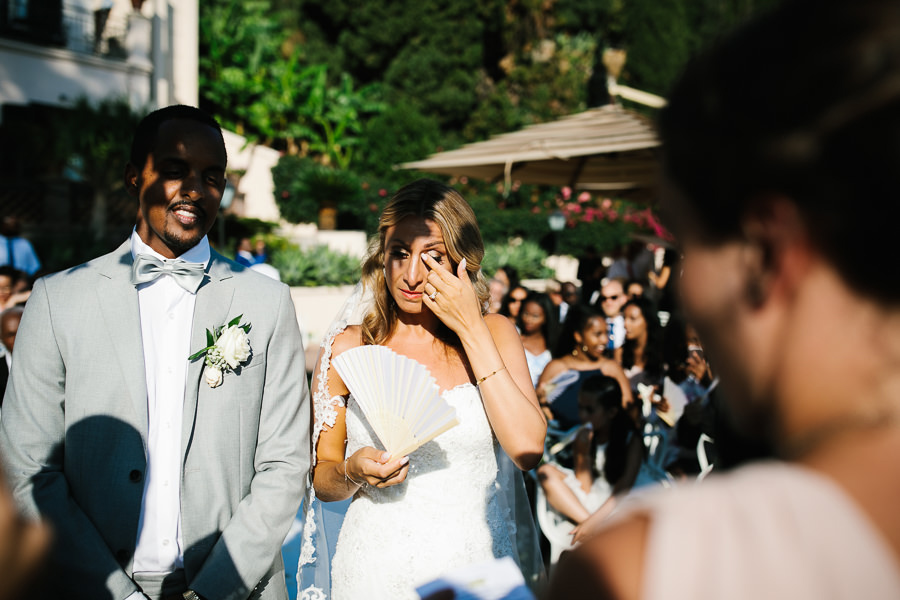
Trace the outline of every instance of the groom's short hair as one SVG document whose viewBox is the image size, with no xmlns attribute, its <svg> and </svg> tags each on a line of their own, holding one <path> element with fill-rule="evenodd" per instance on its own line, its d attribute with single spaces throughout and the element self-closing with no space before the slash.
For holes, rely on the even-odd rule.
<svg viewBox="0 0 900 600">
<path fill-rule="evenodd" d="M 172 105 L 152 112 L 145 116 L 138 125 L 134 135 L 130 151 L 129 162 L 140 170 L 145 164 L 148 156 L 156 143 L 160 126 L 168 120 L 179 119 L 193 120 L 209 126 L 218 132 L 224 149 L 224 139 L 220 125 L 216 119 L 198 108 L 186 105 Z"/>
</svg>

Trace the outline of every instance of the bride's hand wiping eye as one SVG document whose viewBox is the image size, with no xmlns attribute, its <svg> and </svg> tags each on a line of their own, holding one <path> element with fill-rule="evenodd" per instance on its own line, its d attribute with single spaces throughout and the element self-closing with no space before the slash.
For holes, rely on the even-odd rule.
<svg viewBox="0 0 900 600">
<path fill-rule="evenodd" d="M 427 277 L 423 299 L 424 304 L 446 325 L 457 334 L 481 318 L 481 311 L 474 288 L 466 270 L 466 258 L 461 259 L 455 275 L 443 264 L 439 263 L 430 255 L 423 253 L 421 258 L 429 270 Z"/>
</svg>

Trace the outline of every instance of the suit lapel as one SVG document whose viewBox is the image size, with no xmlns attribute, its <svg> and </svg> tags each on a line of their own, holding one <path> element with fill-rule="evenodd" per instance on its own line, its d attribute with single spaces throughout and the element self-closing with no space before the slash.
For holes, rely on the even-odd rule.
<svg viewBox="0 0 900 600">
<path fill-rule="evenodd" d="M 206 330 L 212 330 L 227 323 L 229 319 L 238 316 L 230 314 L 234 291 L 233 282 L 233 273 L 226 259 L 213 250 L 207 271 L 208 275 L 197 292 L 192 324 L 191 343 L 191 354 L 207 346 Z M 183 462 L 186 457 L 195 423 L 200 385 L 206 385 L 203 381 L 204 361 L 202 357 L 189 363 L 186 376 L 185 387 L 182 438 Z"/>
<path fill-rule="evenodd" d="M 131 267 L 133 260 L 131 253 L 130 241 L 126 241 L 114 252 L 106 256 L 98 266 L 98 270 L 101 275 L 97 288 L 97 298 L 106 318 L 100 326 L 106 328 L 122 373 L 127 374 L 124 378 L 135 413 L 137 428 L 147 449 L 148 420 L 146 375 L 144 361 L 139 304 L 137 290 L 131 282 Z"/>
</svg>

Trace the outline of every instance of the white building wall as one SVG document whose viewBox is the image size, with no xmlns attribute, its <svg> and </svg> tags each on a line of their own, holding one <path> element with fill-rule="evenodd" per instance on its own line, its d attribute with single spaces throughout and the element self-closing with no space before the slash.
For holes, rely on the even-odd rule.
<svg viewBox="0 0 900 600">
<path fill-rule="evenodd" d="M 244 197 L 242 216 L 278 223 L 280 214 L 274 199 L 274 185 L 271 170 L 280 157 L 280 152 L 271 148 L 254 144 L 247 145 L 245 138 L 230 131 L 223 131 L 228 155 L 228 171 L 244 171 L 237 189 Z"/>
<path fill-rule="evenodd" d="M 27 104 L 31 102 L 65 106 L 82 95 L 96 102 L 107 97 L 127 97 L 135 110 L 148 110 L 175 103 L 198 105 L 199 17 L 198 0 L 152 0 L 144 2 L 141 12 L 133 11 L 130 0 L 115 0 L 108 22 L 127 23 L 128 30 L 125 40 L 128 58 L 123 60 L 0 37 L 0 104 Z M 67 9 L 92 8 L 82 0 L 65 0 L 64 5 Z"/>
</svg>

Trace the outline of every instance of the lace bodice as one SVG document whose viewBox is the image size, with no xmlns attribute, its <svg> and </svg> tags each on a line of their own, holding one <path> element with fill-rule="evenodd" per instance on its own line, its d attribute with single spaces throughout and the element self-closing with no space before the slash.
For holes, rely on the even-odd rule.
<svg viewBox="0 0 900 600">
<path fill-rule="evenodd" d="M 414 587 L 455 567 L 514 554 L 507 530 L 507 518 L 498 499 L 496 445 L 477 387 L 465 384 L 444 392 L 443 396 L 456 410 L 460 424 L 410 454 L 410 472 L 403 483 L 383 489 L 367 487 L 360 490 L 348 509 L 332 565 L 332 596 L 335 600 L 363 598 L 417 598 Z M 382 448 L 352 396 L 347 403 L 348 456 L 365 445 Z"/>
</svg>

